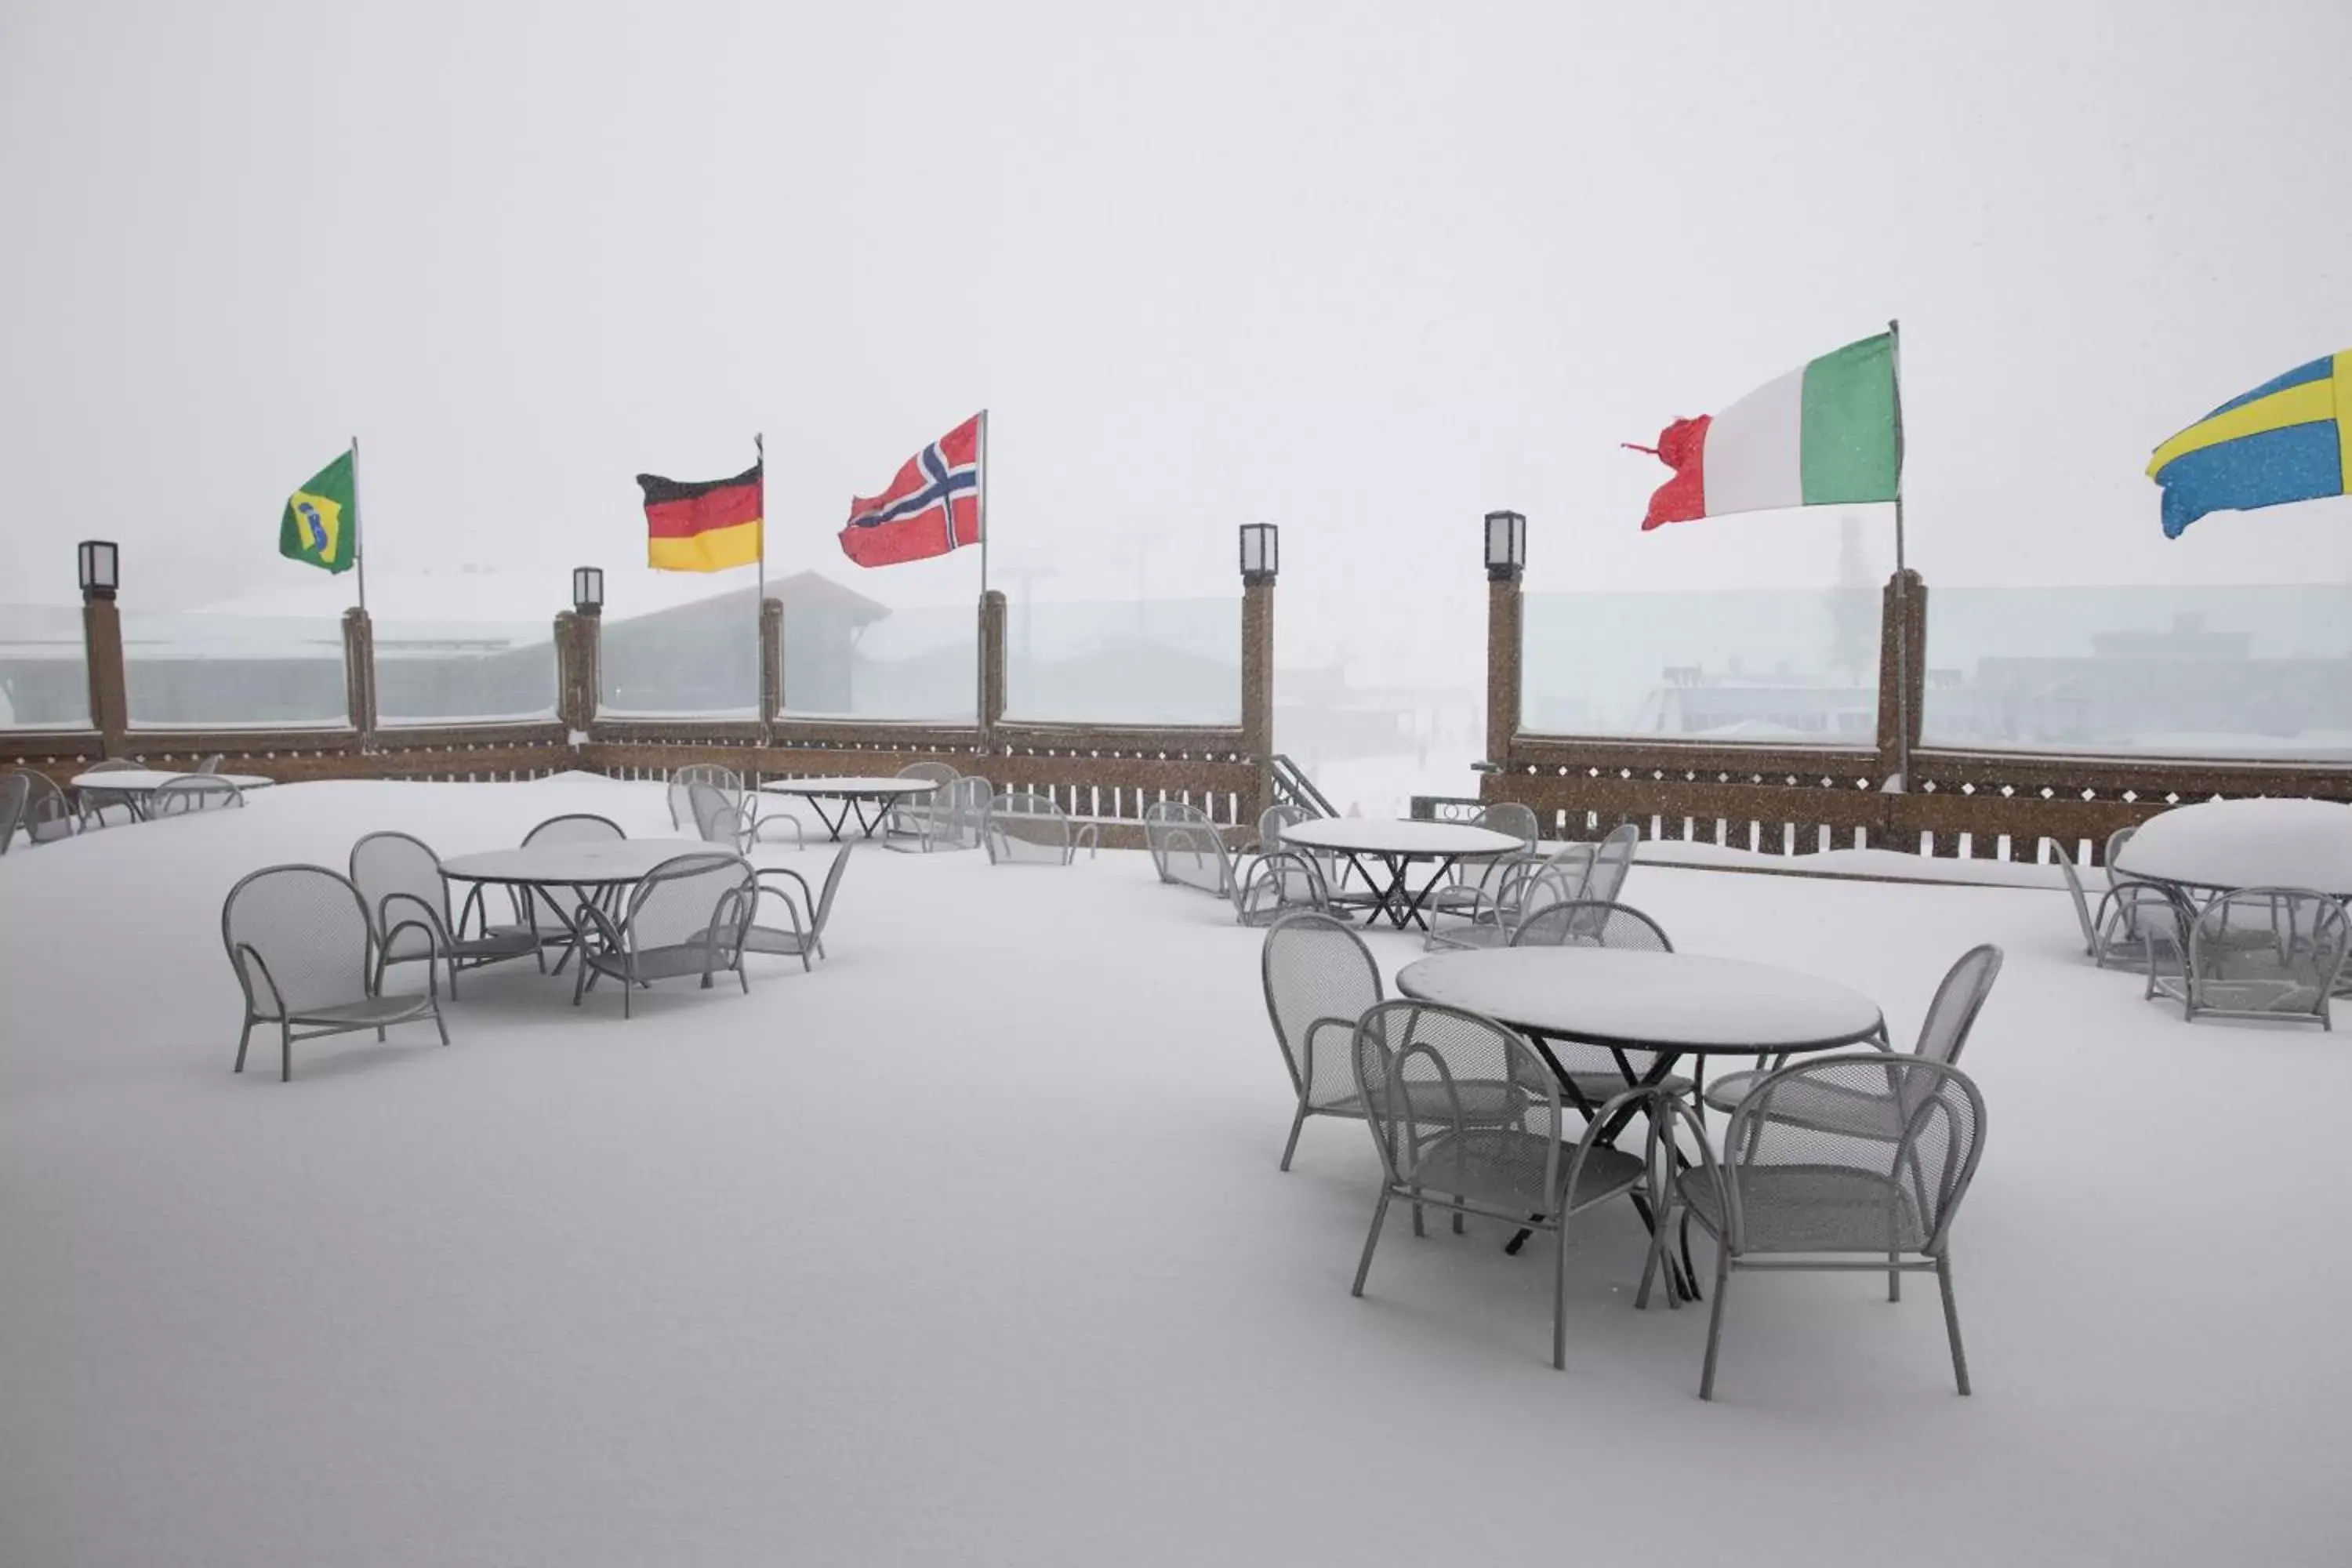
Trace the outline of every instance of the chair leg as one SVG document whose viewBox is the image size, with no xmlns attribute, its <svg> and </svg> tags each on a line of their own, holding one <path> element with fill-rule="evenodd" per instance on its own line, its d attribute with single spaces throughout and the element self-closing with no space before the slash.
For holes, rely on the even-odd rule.
<svg viewBox="0 0 2352 1568">
<path fill-rule="evenodd" d="M 1287 1172 L 1290 1168 L 1294 1153 L 1307 1115 L 1307 1108 L 1303 1100 L 1294 1119 L 1279 1165 L 1281 1171 Z"/>
<path fill-rule="evenodd" d="M 1727 1241 L 1719 1239 L 1717 1267 L 1700 1394 L 1703 1400 L 1712 1401 L 1730 1268 L 1730 1257 Z"/>
<path fill-rule="evenodd" d="M 446 1048 L 450 1043 L 446 1026 L 446 1022 L 436 1004 L 434 1009 L 433 1016 L 441 1043 Z"/>
<path fill-rule="evenodd" d="M 240 1034 L 240 1040 L 233 1072 L 241 1073 L 245 1065 L 251 1030 L 254 1026 L 255 1020 L 249 1016 L 246 1021 Z"/>
<path fill-rule="evenodd" d="M 291 1037 L 290 1024 L 281 1024 L 281 1083 L 290 1081 L 290 1056 Z"/>
<path fill-rule="evenodd" d="M 1637 1290 L 1636 1309 L 1642 1310 L 1647 1310 L 1654 1277 L 1665 1272 L 1665 1258 L 1673 1216 L 1669 1208 L 1659 1211 L 1654 1217 L 1652 1243 L 1645 1257 L 1645 1262 Z M 1669 1280 L 1665 1293 L 1671 1304 L 1675 1294 Z"/>
<path fill-rule="evenodd" d="M 1971 1392 L 1957 1310 L 1948 1254 L 1937 1258 L 1937 1273 L 1947 1323 L 1949 1344 L 1958 1394 L 1966 1397 Z"/>
<path fill-rule="evenodd" d="M 1897 1268 L 1890 1267 L 1887 1276 L 1888 1292 L 1887 1299 L 1890 1303 L 1899 1303 L 1901 1300 L 1901 1271 Z M 1899 1250 L 1890 1249 L 1889 1259 L 1891 1265 L 1899 1259 Z"/>
<path fill-rule="evenodd" d="M 1384 1185 L 1379 1199 L 1351 1289 L 1351 1296 L 1360 1298 L 1391 1199 L 1390 1190 Z"/>
<path fill-rule="evenodd" d="M 1568 1257 L 1566 1240 L 1567 1215 L 1562 1213 L 1556 1216 L 1557 1248 L 1555 1274 L 1553 1342 L 1553 1365 L 1556 1370 L 1565 1370 L 1565 1288 L 1568 1270 Z"/>
</svg>

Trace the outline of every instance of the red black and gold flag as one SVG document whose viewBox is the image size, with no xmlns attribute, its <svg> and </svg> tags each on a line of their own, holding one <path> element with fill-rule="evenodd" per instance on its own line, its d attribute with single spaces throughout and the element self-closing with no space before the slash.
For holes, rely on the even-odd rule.
<svg viewBox="0 0 2352 1568">
<path fill-rule="evenodd" d="M 763 467 L 759 465 L 728 479 L 685 483 L 646 473 L 635 476 L 643 492 L 648 529 L 648 565 L 662 570 L 711 572 L 753 563 L 762 559 Z"/>
</svg>

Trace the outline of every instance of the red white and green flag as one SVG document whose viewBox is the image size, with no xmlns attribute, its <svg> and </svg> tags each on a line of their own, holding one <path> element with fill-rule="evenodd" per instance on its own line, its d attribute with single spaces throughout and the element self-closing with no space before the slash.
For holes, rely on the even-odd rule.
<svg viewBox="0 0 2352 1568">
<path fill-rule="evenodd" d="M 1676 420 L 1662 433 L 1655 447 L 1632 447 L 1661 458 L 1675 473 L 1651 499 L 1643 527 L 1734 513 L 1799 507 L 1893 501 L 1899 491 L 1900 444 L 1894 337 L 1891 331 L 1848 344 L 1757 389 L 1715 416 Z"/>
</svg>

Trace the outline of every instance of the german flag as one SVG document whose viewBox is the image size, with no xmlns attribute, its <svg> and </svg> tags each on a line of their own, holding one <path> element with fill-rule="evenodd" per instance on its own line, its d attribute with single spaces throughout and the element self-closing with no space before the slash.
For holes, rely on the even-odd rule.
<svg viewBox="0 0 2352 1568">
<path fill-rule="evenodd" d="M 642 489 L 648 529 L 648 563 L 652 568 L 675 571 L 710 572 L 751 564 L 762 559 L 763 466 L 758 465 L 729 479 L 686 483 L 646 473 L 635 476 Z"/>
</svg>

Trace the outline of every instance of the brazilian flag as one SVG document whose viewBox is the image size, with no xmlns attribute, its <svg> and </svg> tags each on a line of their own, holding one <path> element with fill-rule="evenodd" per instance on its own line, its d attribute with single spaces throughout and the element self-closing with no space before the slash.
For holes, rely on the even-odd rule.
<svg viewBox="0 0 2352 1568">
<path fill-rule="evenodd" d="M 355 563 L 358 521 L 352 454 L 346 451 L 320 470 L 288 499 L 281 519 L 279 547 L 281 555 L 341 574 Z"/>
</svg>

